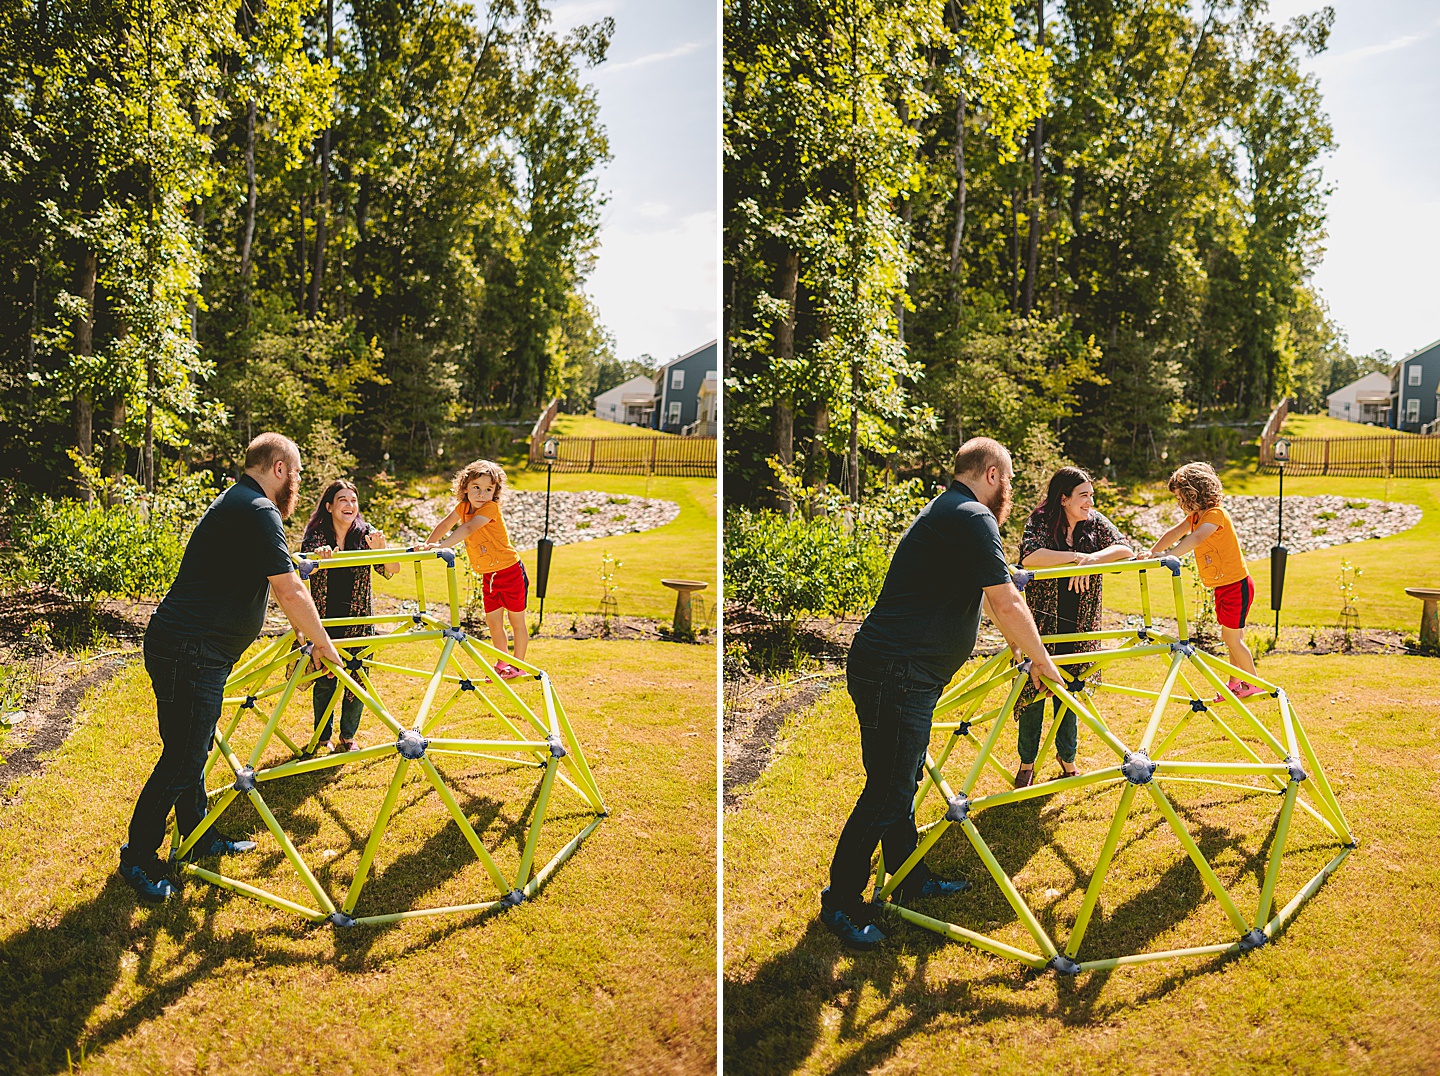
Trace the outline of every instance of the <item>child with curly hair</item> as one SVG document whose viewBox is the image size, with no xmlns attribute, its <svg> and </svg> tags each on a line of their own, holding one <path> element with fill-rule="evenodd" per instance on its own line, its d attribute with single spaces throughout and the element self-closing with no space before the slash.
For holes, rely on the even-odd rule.
<svg viewBox="0 0 1440 1076">
<path fill-rule="evenodd" d="M 508 649 L 505 622 L 507 613 L 513 637 L 513 654 L 523 661 L 529 641 L 526 614 L 529 581 L 523 565 L 509 539 L 499 506 L 507 478 L 502 468 L 492 461 L 479 460 L 465 466 L 455 475 L 453 489 L 457 506 L 434 528 L 424 548 L 448 548 L 464 540 L 472 571 L 481 576 L 484 613 L 495 646 Z M 521 670 L 501 660 L 495 670 L 506 680 L 523 675 Z"/>
<path fill-rule="evenodd" d="M 1221 504 L 1223 492 L 1219 478 L 1209 463 L 1189 462 L 1176 470 L 1167 484 L 1187 517 L 1165 533 L 1155 544 L 1149 554 L 1156 557 L 1167 553 L 1179 557 L 1193 550 L 1202 583 L 1214 592 L 1215 612 L 1231 665 L 1254 675 L 1256 671 L 1252 654 L 1244 641 L 1245 620 L 1254 597 L 1254 580 L 1249 574 L 1233 521 Z M 1227 686 L 1240 698 L 1262 693 L 1264 689 L 1232 676 Z"/>
</svg>

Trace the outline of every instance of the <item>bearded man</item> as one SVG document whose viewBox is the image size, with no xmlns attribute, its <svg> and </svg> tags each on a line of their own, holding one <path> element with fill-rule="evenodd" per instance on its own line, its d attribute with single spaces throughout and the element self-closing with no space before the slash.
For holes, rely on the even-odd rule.
<svg viewBox="0 0 1440 1076">
<path fill-rule="evenodd" d="M 1039 678 L 1062 679 L 1045 649 L 1027 606 L 1011 580 L 999 533 L 1011 507 L 1012 460 L 1006 448 L 990 438 L 972 438 L 955 453 L 952 484 L 921 511 L 897 545 L 878 600 L 854 638 L 847 661 L 847 683 L 859 724 L 866 784 L 839 837 L 830 870 L 830 884 L 821 894 L 821 922 L 849 947 L 868 951 L 885 939 L 873 922 L 877 909 L 863 899 L 874 849 L 881 844 L 887 869 L 896 870 L 915 851 L 918 839 L 913 807 L 930 739 L 933 711 L 942 692 L 973 651 L 983 602 L 1007 639 L 1031 659 L 1031 677 L 1043 693 Z M 950 895 L 969 887 L 965 880 L 947 881 L 932 874 L 921 860 L 900 886 L 905 899 Z"/>
<path fill-rule="evenodd" d="M 182 841 L 204 820 L 207 804 L 203 773 L 223 704 L 224 686 L 233 666 L 262 630 L 270 589 L 296 631 L 312 642 L 314 655 L 338 664 L 341 659 L 291 561 L 282 523 L 296 508 L 301 467 L 299 451 L 293 441 L 277 433 L 262 433 L 247 446 L 244 475 L 210 505 L 189 539 L 177 577 L 150 620 L 143 643 L 144 663 L 155 691 L 162 754 L 137 800 L 126 844 L 121 846 L 119 873 L 141 899 L 160 903 L 177 892 L 157 854 L 164 837 L 168 813 L 174 807 Z M 255 842 L 231 840 L 212 830 L 201 838 L 187 859 L 253 850 Z"/>
</svg>

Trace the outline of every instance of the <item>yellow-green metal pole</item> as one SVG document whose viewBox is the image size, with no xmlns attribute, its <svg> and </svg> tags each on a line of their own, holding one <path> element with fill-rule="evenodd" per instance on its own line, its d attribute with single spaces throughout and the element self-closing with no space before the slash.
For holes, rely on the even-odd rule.
<svg viewBox="0 0 1440 1076">
<path fill-rule="evenodd" d="M 287 683 L 286 688 L 274 708 L 247 761 L 247 765 L 253 768 L 259 761 L 290 699 L 294 693 L 296 686 L 304 673 L 304 662 L 298 662 Z"/>
<path fill-rule="evenodd" d="M 1162 720 L 1182 664 L 1186 655 L 1177 652 L 1173 657 L 1165 680 L 1154 704 L 1149 722 L 1142 737 L 1139 749 L 1148 753 Z"/>
<path fill-rule="evenodd" d="M 422 560 L 415 560 L 414 565 L 414 570 L 416 586 L 417 604 L 417 613 L 421 615 L 425 614 L 427 610 L 422 564 Z"/>
<path fill-rule="evenodd" d="M 1159 785 L 1153 781 L 1145 787 L 1211 891 L 1215 896 L 1239 933 L 1243 935 L 1252 928 L 1217 877 Z"/>
<path fill-rule="evenodd" d="M 1347 846 L 1340 853 L 1307 882 L 1285 907 L 1263 929 L 1267 937 L 1274 938 L 1303 902 L 1315 894 L 1323 883 L 1344 861 L 1353 849 Z"/>
<path fill-rule="evenodd" d="M 1000 866 L 972 822 L 967 818 L 960 825 L 1018 917 L 1035 940 L 1047 958 L 1054 958 L 1057 954 L 1056 947 L 1026 904 L 1005 872 Z"/>
<path fill-rule="evenodd" d="M 1082 972 L 1114 970 L 1118 968 L 1161 960 L 1178 958 L 1217 955 L 1240 952 L 1239 942 L 1233 942 L 1140 954 L 1129 956 L 1082 962 L 1077 965 L 1078 971 Z"/>
<path fill-rule="evenodd" d="M 341 910 L 348 916 L 355 910 L 358 898 L 382 840 L 408 770 L 410 760 L 401 756 L 375 821 Z"/>
<path fill-rule="evenodd" d="M 559 866 L 568 859 L 595 830 L 603 820 L 603 816 L 597 816 L 574 838 L 558 851 L 544 867 L 540 869 L 524 888 L 523 892 L 527 898 L 535 895 Z"/>
<path fill-rule="evenodd" d="M 412 727 L 417 730 L 422 728 L 433 704 L 443 678 L 445 668 L 456 643 L 453 639 L 446 639 L 443 646 L 441 656 L 431 676 Z"/>
<path fill-rule="evenodd" d="M 1022 674 L 1016 676 L 1006 700 L 961 787 L 961 793 L 968 797 L 976 784 L 983 768 L 985 759 L 991 755 L 999 734 L 1023 689 L 1024 679 Z"/>
<path fill-rule="evenodd" d="M 460 602 L 457 577 L 453 559 L 447 563 L 446 572 L 447 587 L 450 605 L 450 626 L 457 629 L 460 624 Z"/>
<path fill-rule="evenodd" d="M 1138 574 L 1142 611 L 1142 625 L 1148 631 L 1153 621 L 1148 583 L 1148 574 L 1142 569 Z"/>
<path fill-rule="evenodd" d="M 1285 794 L 1285 801 L 1282 807 L 1273 841 L 1255 920 L 1256 924 L 1263 924 L 1267 922 L 1271 908 L 1287 835 L 1296 801 L 1299 782 L 1292 780 Z"/>
<path fill-rule="evenodd" d="M 1177 633 L 1181 642 L 1188 642 L 1190 636 L 1182 583 L 1180 575 L 1174 574 L 1171 579 L 1173 590 L 1177 622 Z"/>
<path fill-rule="evenodd" d="M 1318 793 L 1316 797 L 1332 814 L 1342 836 L 1347 843 L 1356 843 L 1353 833 L 1323 770 L 1321 765 L 1310 744 L 1302 723 L 1297 718 L 1293 724 L 1296 738 L 1307 767 L 1307 774 L 1314 783 Z"/>
<path fill-rule="evenodd" d="M 580 782 L 592 795 L 591 804 L 598 813 L 604 814 L 608 813 L 600 793 L 598 785 L 586 759 L 582 748 L 569 723 L 562 700 L 557 692 L 552 696 L 563 740 L 568 752 L 566 758 L 572 762 Z"/>
<path fill-rule="evenodd" d="M 327 914 L 336 911 L 333 902 L 300 856 L 297 850 L 266 804 L 258 789 L 251 789 L 247 794 L 255 809 L 280 844 L 285 855 L 312 894 L 316 901 Z"/>
<path fill-rule="evenodd" d="M 423 755 L 418 761 L 432 785 L 494 883 L 503 894 L 509 894 L 512 888 L 506 881 L 504 876 L 481 842 L 479 837 L 452 793 L 431 761 Z"/>
<path fill-rule="evenodd" d="M 184 873 L 195 876 L 211 884 L 234 891 L 258 900 L 280 910 L 295 913 L 313 921 L 323 921 L 328 917 L 328 913 L 307 907 L 246 883 L 209 871 L 192 864 L 186 864 L 183 869 Z"/>
<path fill-rule="evenodd" d="M 898 905 L 890 904 L 887 908 L 907 921 L 935 932 L 951 940 L 966 942 L 994 955 L 1018 960 L 1037 970 L 1044 968 L 1048 962 L 1047 958 L 1009 945 L 965 928 L 930 917 Z"/>
<path fill-rule="evenodd" d="M 1130 812 L 1137 786 L 1128 782 L 1121 794 L 1116 813 L 1109 829 L 1089 885 L 1065 948 L 1066 955 L 1073 959 L 1078 952 L 1094 908 L 1098 901 L 1099 893 Z"/>
<path fill-rule="evenodd" d="M 523 890 L 531 870 L 538 841 L 558 767 L 559 759 L 552 756 L 541 783 L 538 798 L 529 829 L 523 854 L 516 876 L 515 887 Z"/>
</svg>

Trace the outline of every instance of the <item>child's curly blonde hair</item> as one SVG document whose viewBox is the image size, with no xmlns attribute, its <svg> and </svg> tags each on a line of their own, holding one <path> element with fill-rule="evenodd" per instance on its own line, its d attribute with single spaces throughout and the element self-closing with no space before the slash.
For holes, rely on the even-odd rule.
<svg viewBox="0 0 1440 1076">
<path fill-rule="evenodd" d="M 1176 495 L 1183 509 L 1188 513 L 1202 512 L 1220 506 L 1222 498 L 1222 488 L 1219 478 L 1211 465 L 1204 462 L 1192 462 L 1183 465 L 1174 472 L 1168 482 L 1168 489 Z"/>
<path fill-rule="evenodd" d="M 488 477 L 492 480 L 494 487 L 493 501 L 498 504 L 505 488 L 506 478 L 504 470 L 497 464 L 491 461 L 481 459 L 468 464 L 455 474 L 452 490 L 457 502 L 466 500 L 468 484 L 482 477 Z"/>
</svg>

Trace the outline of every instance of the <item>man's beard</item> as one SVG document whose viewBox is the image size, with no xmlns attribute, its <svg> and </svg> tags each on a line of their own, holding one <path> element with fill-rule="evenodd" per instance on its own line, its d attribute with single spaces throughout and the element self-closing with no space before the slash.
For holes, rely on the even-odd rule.
<svg viewBox="0 0 1440 1076">
<path fill-rule="evenodd" d="M 1008 518 L 1011 510 L 1013 498 L 1011 486 L 1002 484 L 990 497 L 980 499 L 992 512 L 996 519 L 998 525 L 1004 525 Z"/>
<path fill-rule="evenodd" d="M 293 471 L 287 471 L 285 484 L 280 493 L 280 502 L 277 507 L 283 519 L 288 519 L 297 507 L 300 481 L 299 475 Z"/>
</svg>

